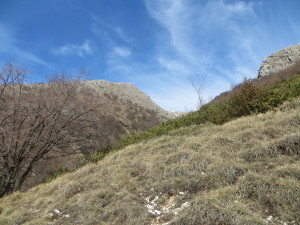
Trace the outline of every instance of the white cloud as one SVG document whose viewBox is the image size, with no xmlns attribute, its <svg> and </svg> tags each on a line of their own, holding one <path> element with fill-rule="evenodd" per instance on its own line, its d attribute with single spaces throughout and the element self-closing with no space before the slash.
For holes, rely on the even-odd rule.
<svg viewBox="0 0 300 225">
<path fill-rule="evenodd" d="M 125 47 L 121 47 L 115 46 L 117 47 L 114 47 L 113 51 L 119 56 L 126 58 L 130 56 L 131 55 L 131 51 L 127 48 Z"/>
<path fill-rule="evenodd" d="M 256 29 L 257 33 L 251 33 L 253 26 L 245 27 L 241 21 L 250 21 L 256 18 L 253 2 L 237 1 L 210 0 L 206 1 L 175 0 L 144 0 L 150 16 L 157 21 L 166 32 L 167 35 L 160 35 L 157 41 L 157 55 L 155 59 L 160 66 L 168 73 L 169 80 L 168 84 L 177 85 L 177 87 L 168 86 L 170 91 L 175 90 L 175 93 L 191 92 L 186 89 L 192 89 L 191 84 L 183 86 L 179 84 L 190 76 L 197 80 L 205 79 L 205 89 L 202 96 L 207 100 L 217 95 L 221 92 L 229 89 L 230 84 L 240 82 L 243 75 L 254 75 L 260 62 L 253 45 L 256 36 L 262 30 Z M 181 93 L 181 97 L 175 96 L 174 101 L 170 98 L 166 98 L 174 103 L 179 100 L 182 105 L 194 99 Z M 163 98 L 168 94 L 163 94 L 155 99 Z"/>
<path fill-rule="evenodd" d="M 229 20 L 236 16 L 243 16 L 248 15 L 255 16 L 255 14 L 253 8 L 254 6 L 252 2 L 237 1 L 230 3 L 225 3 L 224 0 L 210 0 L 212 1 L 208 1 L 208 3 L 205 7 L 202 12 L 202 20 L 206 20 L 207 24 L 218 23 L 218 24 L 222 23 L 226 23 Z"/>
<path fill-rule="evenodd" d="M 92 32 L 96 35 L 101 37 L 102 38 L 104 31 L 103 32 L 103 27 L 104 27 L 111 32 L 116 35 L 122 40 L 128 43 L 130 43 L 134 41 L 134 39 L 127 34 L 126 31 L 119 26 L 107 23 L 108 22 L 105 22 L 97 16 L 93 14 L 91 14 L 91 17 L 94 22 L 91 27 Z M 107 33 L 106 34 L 107 36 Z"/>
<path fill-rule="evenodd" d="M 185 23 L 189 20 L 190 10 L 185 6 L 184 1 L 180 0 L 175 1 L 167 0 L 160 1 L 156 0 L 150 1 L 152 0 L 147 0 L 146 3 L 149 12 L 151 16 L 165 28 L 168 32 L 170 36 L 170 42 L 165 43 L 171 43 L 177 52 L 191 59 L 194 55 L 193 51 L 193 47 L 188 39 L 189 30 L 188 32 L 189 25 Z"/>
<path fill-rule="evenodd" d="M 53 49 L 53 53 L 59 55 L 64 55 L 62 56 L 71 55 L 76 55 L 82 57 L 86 56 L 87 55 L 92 54 L 93 52 L 90 45 L 89 41 L 86 40 L 83 44 L 79 45 L 69 44 L 67 44 L 63 46 Z"/>
<path fill-rule="evenodd" d="M 44 60 L 30 52 L 23 49 L 17 46 L 18 42 L 18 41 L 15 35 L 5 25 L 0 23 L 0 52 L 8 55 L 13 57 L 13 58 L 31 61 L 39 64 L 49 68 L 53 68 L 50 64 L 44 61 Z"/>
<path fill-rule="evenodd" d="M 242 81 L 244 77 L 255 77 L 260 63 L 279 43 L 287 43 L 278 41 L 282 39 L 280 35 L 276 37 L 269 27 L 269 24 L 262 20 L 256 10 L 265 10 L 272 14 L 269 9 L 262 9 L 261 1 L 254 0 L 250 1 L 238 0 L 208 0 L 204 1 L 184 0 L 144 0 L 149 14 L 160 26 L 159 33 L 156 33 L 155 47 L 153 56 L 145 64 L 134 61 L 130 58 L 125 60 L 114 51 L 108 63 L 108 74 L 114 75 L 118 71 L 133 83 L 152 97 L 162 107 L 169 110 L 186 110 L 195 109 L 197 105 L 197 94 L 187 78 L 192 77 L 195 82 L 205 79 L 205 87 L 203 93 L 203 99 L 208 100 L 224 91 L 228 91 L 232 84 L 236 84 Z M 295 23 L 295 28 L 291 29 L 296 35 L 297 27 Z M 284 37 L 290 36 L 288 31 Z M 279 42 L 274 44 L 273 40 Z"/>
<path fill-rule="evenodd" d="M 118 27 L 117 27 L 114 29 L 115 31 L 122 40 L 126 42 L 133 42 L 134 40 L 133 38 L 128 36 L 122 28 Z"/>
</svg>

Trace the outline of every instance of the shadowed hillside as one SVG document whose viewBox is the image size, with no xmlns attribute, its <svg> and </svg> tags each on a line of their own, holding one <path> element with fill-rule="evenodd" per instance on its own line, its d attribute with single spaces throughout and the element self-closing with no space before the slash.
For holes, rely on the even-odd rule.
<svg viewBox="0 0 300 225">
<path fill-rule="evenodd" d="M 73 170 L 85 164 L 93 153 L 97 151 L 105 151 L 108 149 L 118 146 L 121 139 L 129 135 L 143 132 L 152 127 L 160 124 L 168 119 L 169 114 L 157 106 L 148 97 L 148 104 L 151 105 L 147 108 L 142 105 L 130 101 L 129 97 L 125 100 L 121 95 L 121 93 L 110 92 L 108 87 L 97 87 L 98 92 L 96 97 L 100 103 L 101 106 L 91 113 L 90 118 L 86 122 L 86 127 L 84 132 L 77 132 L 72 135 L 77 140 L 75 144 L 69 145 L 62 144 L 62 145 L 56 147 L 55 151 L 48 154 L 33 171 L 31 175 L 24 185 L 25 189 L 38 183 L 46 177 L 48 176 L 49 171 L 55 170 L 58 168 L 68 168 L 68 170 Z M 144 93 L 140 92 L 139 96 L 147 97 Z M 122 85 L 119 83 L 119 90 L 122 90 Z M 108 92 L 104 92 L 104 90 L 108 90 Z"/>
</svg>

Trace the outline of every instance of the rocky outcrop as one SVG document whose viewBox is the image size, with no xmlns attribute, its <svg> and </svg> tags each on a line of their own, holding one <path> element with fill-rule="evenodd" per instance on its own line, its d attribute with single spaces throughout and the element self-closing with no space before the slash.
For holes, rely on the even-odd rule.
<svg viewBox="0 0 300 225">
<path fill-rule="evenodd" d="M 285 69 L 295 64 L 295 62 L 300 60 L 300 44 L 298 44 L 286 48 L 281 50 L 274 53 L 270 56 L 264 59 L 263 63 L 262 63 L 258 72 L 258 78 L 266 76 L 272 73 L 275 73 Z"/>
<path fill-rule="evenodd" d="M 86 84 L 91 87 L 99 93 L 103 94 L 106 93 L 117 96 L 125 102 L 130 102 L 146 109 L 154 111 L 159 115 L 163 117 L 169 118 L 173 118 L 177 116 L 175 113 L 169 112 L 164 110 L 153 102 L 151 98 L 132 84 L 128 83 L 118 83 L 110 82 L 103 80 L 94 80 L 90 81 L 85 81 L 85 85 Z"/>
</svg>

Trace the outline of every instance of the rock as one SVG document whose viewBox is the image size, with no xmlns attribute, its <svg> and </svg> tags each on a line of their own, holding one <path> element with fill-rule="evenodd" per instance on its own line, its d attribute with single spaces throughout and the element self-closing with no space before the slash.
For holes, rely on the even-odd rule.
<svg viewBox="0 0 300 225">
<path fill-rule="evenodd" d="M 189 206 L 192 205 L 188 202 L 184 202 L 186 203 L 182 203 L 180 208 L 176 208 L 172 210 L 172 211 L 174 215 L 177 215 L 185 208 L 191 207 Z"/>
<path fill-rule="evenodd" d="M 267 219 L 267 221 L 272 221 L 273 220 L 273 216 L 270 215 Z"/>
<path fill-rule="evenodd" d="M 157 195 L 152 201 L 152 203 L 155 203 L 158 199 L 159 201 L 159 197 Z"/>
<path fill-rule="evenodd" d="M 300 60 L 300 44 L 298 44 L 286 48 L 281 50 L 274 53 L 270 56 L 264 59 L 263 63 L 262 63 L 258 72 L 258 78 L 266 76 L 272 73 L 274 73 L 287 68 L 290 66 L 294 65 L 296 62 Z"/>
<path fill-rule="evenodd" d="M 148 212 L 153 215 L 161 215 L 161 211 L 154 209 L 156 210 L 150 210 L 149 208 Z"/>
<path fill-rule="evenodd" d="M 56 209 L 54 209 L 53 212 L 57 214 L 60 214 L 61 213 L 60 210 Z"/>
<path fill-rule="evenodd" d="M 154 213 L 157 215 L 161 215 L 161 211 L 157 210 L 154 210 Z"/>
<path fill-rule="evenodd" d="M 188 202 L 186 202 L 182 204 L 181 205 L 182 210 L 184 208 L 190 207 L 191 204 Z"/>
<path fill-rule="evenodd" d="M 116 83 L 103 80 L 94 80 L 90 81 L 84 81 L 84 83 L 94 89 L 99 93 L 106 93 L 104 92 L 111 94 L 116 95 L 123 99 L 124 102 L 129 101 L 142 107 L 146 109 L 152 110 L 162 117 L 171 118 L 177 117 L 177 113 L 176 115 L 170 112 L 164 110 L 151 100 L 150 96 L 140 90 L 135 86 L 133 84 L 127 83 Z"/>
<path fill-rule="evenodd" d="M 146 207 L 147 208 L 150 210 L 154 210 L 155 206 L 153 205 L 147 204 Z"/>
</svg>

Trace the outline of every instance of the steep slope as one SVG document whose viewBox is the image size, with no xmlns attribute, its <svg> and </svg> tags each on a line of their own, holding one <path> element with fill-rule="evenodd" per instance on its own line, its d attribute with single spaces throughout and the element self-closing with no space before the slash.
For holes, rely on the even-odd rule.
<svg viewBox="0 0 300 225">
<path fill-rule="evenodd" d="M 44 184 L 33 188 L 25 193 L 15 193 L 2 199 L 0 205 L 0 224 L 154 224 L 176 224 L 180 225 L 207 224 L 300 224 L 300 128 L 300 98 L 291 103 L 283 105 L 279 110 L 253 116 L 245 117 L 235 120 L 220 126 L 208 124 L 183 128 L 171 132 L 162 136 L 134 145 L 129 146 L 118 152 L 112 153 L 97 164 L 88 165 L 73 173 L 65 175 L 48 184 Z"/>
<path fill-rule="evenodd" d="M 83 81 L 84 84 L 92 88 L 95 92 L 95 100 L 102 106 L 96 109 L 87 121 L 85 132 L 74 133 L 73 137 L 76 143 L 71 146 L 65 145 L 58 146 L 55 150 L 48 154 L 32 172 L 23 186 L 23 191 L 41 182 L 47 176 L 49 172 L 62 167 L 71 170 L 85 164 L 87 160 L 93 152 L 103 150 L 117 146 L 123 137 L 134 134 L 143 132 L 152 127 L 158 125 L 174 116 L 161 108 L 152 101 L 150 97 L 131 84 L 121 83 L 115 83 L 99 80 L 93 81 Z"/>
</svg>

